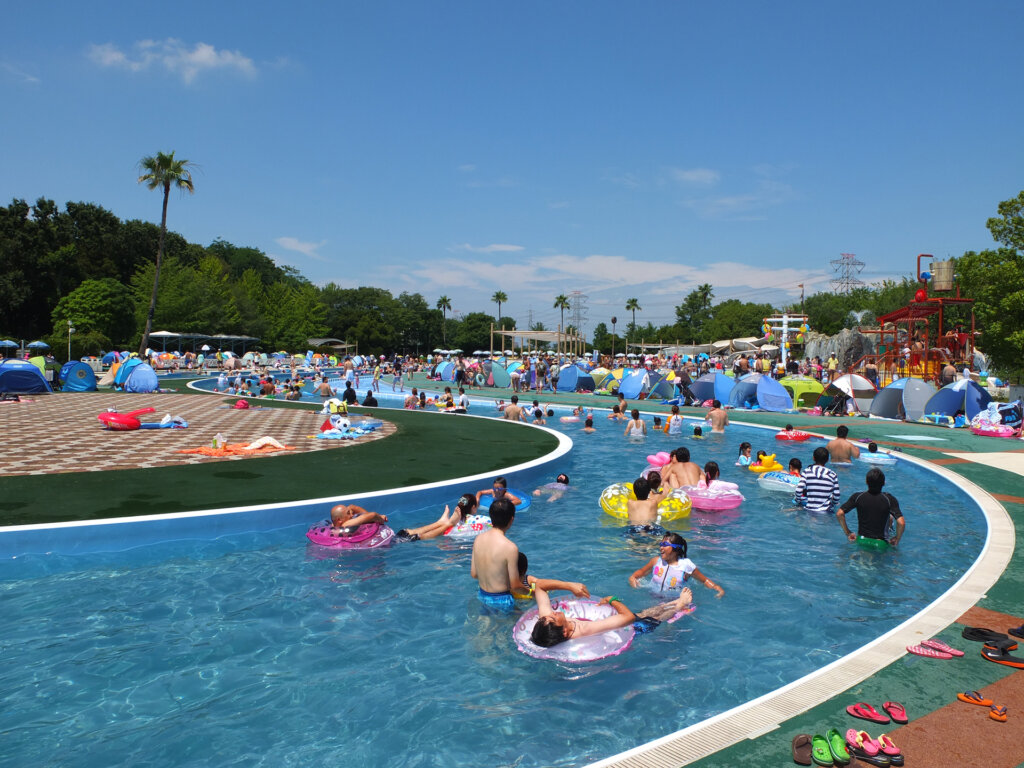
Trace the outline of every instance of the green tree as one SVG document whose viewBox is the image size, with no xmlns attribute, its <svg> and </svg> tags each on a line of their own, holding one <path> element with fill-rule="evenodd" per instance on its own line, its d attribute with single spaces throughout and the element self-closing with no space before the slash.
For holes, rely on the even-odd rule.
<svg viewBox="0 0 1024 768">
<path fill-rule="evenodd" d="M 769 304 L 758 304 L 731 299 L 714 306 L 712 319 L 707 324 L 709 337 L 715 339 L 728 339 L 755 336 L 761 335 L 760 330 L 764 318 L 774 313 L 774 307 Z"/>
<path fill-rule="evenodd" d="M 677 320 L 676 327 L 676 334 L 683 340 L 690 342 L 705 343 L 714 339 L 707 338 L 706 327 L 711 317 L 711 301 L 714 295 L 712 286 L 708 284 L 703 284 L 689 293 L 681 304 L 675 308 Z"/>
<path fill-rule="evenodd" d="M 626 335 L 627 336 L 627 340 L 631 338 L 635 339 L 636 335 L 636 318 L 635 316 L 637 311 L 642 311 L 637 298 L 629 298 L 626 303 L 625 309 L 632 312 L 632 321 Z"/>
<path fill-rule="evenodd" d="M 490 342 L 490 334 L 493 318 L 485 313 L 476 312 L 464 315 L 459 323 L 454 337 L 455 347 L 467 351 L 472 351 L 478 349 L 488 349 Z"/>
<path fill-rule="evenodd" d="M 1017 197 L 1001 202 L 997 208 L 1000 218 L 995 217 L 988 219 L 987 226 L 996 242 L 1019 253 L 1024 251 L 1024 191 L 1020 191 Z"/>
<path fill-rule="evenodd" d="M 451 299 L 447 295 L 442 295 L 437 301 L 436 306 L 442 313 L 442 332 L 444 345 L 447 347 L 447 336 L 446 331 L 447 323 L 446 312 L 452 309 Z"/>
<path fill-rule="evenodd" d="M 152 328 L 153 318 L 155 313 L 166 231 L 167 208 L 171 187 L 190 193 L 194 192 L 191 169 L 192 165 L 189 161 L 175 159 L 173 150 L 170 154 L 159 152 L 154 156 L 146 156 L 138 163 L 142 172 L 137 181 L 144 184 L 151 190 L 159 188 L 163 189 L 163 200 L 159 242 L 156 256 L 153 285 L 149 307 L 138 350 L 140 357 L 144 354 Z"/>
<path fill-rule="evenodd" d="M 570 308 L 570 303 L 568 298 L 565 294 L 560 294 L 555 297 L 553 308 L 556 308 L 560 310 L 560 322 L 559 327 L 562 332 L 565 332 L 564 313 L 565 310 Z"/>
<path fill-rule="evenodd" d="M 53 311 L 53 337 L 63 337 L 67 331 L 67 323 L 69 319 L 76 329 L 76 333 L 96 332 L 120 344 L 128 341 L 135 332 L 134 304 L 130 289 L 112 278 L 104 278 L 100 280 L 85 280 L 73 291 L 61 299 Z"/>
<path fill-rule="evenodd" d="M 501 314 L 501 308 L 502 304 L 508 302 L 508 296 L 504 292 L 499 290 L 494 293 L 491 298 L 491 301 L 495 302 L 498 306 L 498 311 L 497 316 L 500 320 Z"/>
</svg>

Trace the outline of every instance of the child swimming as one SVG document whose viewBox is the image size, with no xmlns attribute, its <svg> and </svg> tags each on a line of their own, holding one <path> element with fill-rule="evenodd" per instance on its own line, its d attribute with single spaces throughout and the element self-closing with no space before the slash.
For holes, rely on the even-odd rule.
<svg viewBox="0 0 1024 768">
<path fill-rule="evenodd" d="M 692 578 L 702 583 L 707 587 L 716 591 L 718 597 L 724 596 L 724 589 L 704 575 L 687 556 L 687 541 L 677 533 L 666 533 L 658 546 L 659 553 L 629 577 L 629 584 L 635 588 L 640 586 L 640 579 L 651 572 L 652 576 L 648 585 L 651 591 L 660 594 L 682 589 L 688 579 Z"/>
<path fill-rule="evenodd" d="M 742 442 L 739 447 L 739 453 L 736 465 L 739 466 L 749 466 L 752 462 L 751 455 L 752 447 L 749 442 Z"/>
<path fill-rule="evenodd" d="M 802 469 L 802 461 L 798 458 L 795 457 L 790 459 L 788 466 L 788 474 L 796 476 L 800 476 Z"/>
<path fill-rule="evenodd" d="M 703 439 L 703 432 L 701 426 L 694 426 L 693 431 L 693 437 L 696 439 Z"/>
<path fill-rule="evenodd" d="M 667 435 L 677 435 L 681 434 L 683 423 L 683 419 L 679 413 L 679 405 L 673 405 L 671 409 L 671 415 L 666 419 L 664 431 Z"/>
</svg>

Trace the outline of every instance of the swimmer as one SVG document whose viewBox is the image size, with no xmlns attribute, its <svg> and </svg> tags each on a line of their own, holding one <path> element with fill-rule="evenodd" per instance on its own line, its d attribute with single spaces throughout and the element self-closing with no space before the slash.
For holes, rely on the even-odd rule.
<svg viewBox="0 0 1024 768">
<path fill-rule="evenodd" d="M 707 587 L 716 591 L 718 598 L 725 595 L 724 589 L 704 575 L 687 556 L 687 541 L 677 533 L 666 533 L 659 545 L 659 553 L 629 577 L 629 584 L 635 588 L 640 586 L 640 579 L 652 572 L 652 577 L 648 585 L 651 591 L 660 594 L 683 588 L 686 581 L 692 578 L 702 583 Z"/>
<path fill-rule="evenodd" d="M 679 412 L 679 405 L 673 405 L 671 409 L 671 415 L 666 419 L 664 431 L 667 435 L 677 435 L 681 434 L 684 421 Z"/>
<path fill-rule="evenodd" d="M 752 462 L 751 454 L 752 450 L 752 445 L 748 442 L 742 442 L 739 447 L 739 452 L 736 464 L 738 466 L 749 466 Z"/>
<path fill-rule="evenodd" d="M 598 603 L 612 605 L 617 615 L 593 621 L 583 621 L 570 619 L 562 612 L 553 609 L 546 591 L 538 587 L 535 591 L 539 617 L 531 633 L 531 641 L 539 647 L 552 647 L 568 640 L 591 636 L 632 625 L 639 634 L 649 632 L 664 621 L 686 611 L 692 600 L 692 593 L 687 589 L 675 600 L 657 605 L 635 614 L 615 595 L 603 597 Z"/>
<path fill-rule="evenodd" d="M 418 400 L 419 400 L 417 388 L 413 387 L 409 396 L 405 398 L 403 405 L 404 409 L 415 409 L 419 406 Z"/>
<path fill-rule="evenodd" d="M 670 453 L 670 462 L 662 468 L 662 476 L 669 489 L 676 489 L 684 486 L 697 485 L 702 474 L 701 468 L 695 463 L 691 461 L 691 455 L 689 449 L 685 447 L 679 447 Z"/>
<path fill-rule="evenodd" d="M 759 450 L 756 455 L 756 459 L 751 463 L 751 466 L 765 466 L 763 460 L 768 456 L 764 450 Z"/>
<path fill-rule="evenodd" d="M 854 444 L 848 440 L 849 428 L 844 424 L 838 426 L 836 431 L 837 437 L 827 443 L 826 448 L 828 449 L 832 462 L 848 463 L 855 458 L 859 458 L 860 454 L 860 449 Z"/>
<path fill-rule="evenodd" d="M 875 454 L 879 453 L 877 443 L 872 441 L 868 443 L 867 449 L 869 454 Z"/>
<path fill-rule="evenodd" d="M 620 420 L 624 418 L 624 414 L 620 414 L 618 405 L 613 405 L 611 411 L 611 412 L 607 418 L 611 420 Z"/>
<path fill-rule="evenodd" d="M 708 461 L 705 465 L 701 484 L 709 490 L 713 491 L 720 490 L 735 490 L 735 485 L 726 483 L 720 479 L 720 468 L 716 461 Z"/>
<path fill-rule="evenodd" d="M 728 423 L 728 413 L 723 409 L 719 400 L 716 399 L 712 401 L 712 406 L 705 418 L 711 423 L 713 433 L 723 433 Z"/>
<path fill-rule="evenodd" d="M 593 418 L 589 416 L 585 420 L 583 430 L 586 433 L 593 433 L 597 431 L 593 424 Z"/>
<path fill-rule="evenodd" d="M 698 425 L 699 426 L 694 426 L 693 431 L 693 439 L 703 439 L 703 432 L 702 427 Z"/>
<path fill-rule="evenodd" d="M 477 508 L 478 502 L 476 496 L 471 493 L 466 493 L 459 498 L 454 512 L 446 505 L 443 513 L 437 521 L 421 527 L 399 530 L 396 534 L 397 541 L 410 542 L 432 539 L 443 535 L 472 515 Z"/>
<path fill-rule="evenodd" d="M 353 535 L 361 525 L 372 523 L 386 524 L 388 520 L 387 516 L 372 512 L 354 504 L 340 504 L 333 507 L 330 512 L 332 530 L 344 536 Z"/>
<path fill-rule="evenodd" d="M 509 492 L 506 479 L 502 476 L 498 476 L 492 483 L 492 488 L 480 490 L 476 494 L 476 498 L 478 503 L 483 496 L 491 496 L 496 500 L 503 498 L 508 499 L 514 506 L 518 506 L 523 501 L 517 496 Z"/>
<path fill-rule="evenodd" d="M 634 439 L 644 437 L 647 435 L 646 424 L 640 417 L 640 413 L 638 409 L 633 409 L 631 419 L 627 424 L 624 435 Z"/>
<path fill-rule="evenodd" d="M 535 407 L 532 412 L 533 418 L 533 424 L 538 425 L 545 425 L 546 421 L 544 417 L 544 411 L 539 407 Z"/>
<path fill-rule="evenodd" d="M 802 470 L 802 461 L 798 458 L 795 457 L 790 459 L 788 466 L 788 474 L 799 477 Z"/>
<path fill-rule="evenodd" d="M 512 395 L 510 404 L 507 405 L 503 410 L 503 417 L 505 420 L 518 421 L 523 420 L 524 414 L 523 409 L 518 404 L 519 399 L 517 395 Z"/>
<path fill-rule="evenodd" d="M 569 489 L 569 477 L 564 473 L 560 473 L 556 478 L 554 483 L 535 489 L 533 493 L 534 496 L 549 495 L 548 502 L 553 502 L 559 500 Z"/>
<path fill-rule="evenodd" d="M 652 526 L 657 523 L 658 515 L 658 504 L 664 496 L 653 491 L 650 481 L 646 478 L 640 477 L 633 481 L 633 491 L 636 498 L 627 500 L 628 519 L 630 526 Z"/>
<path fill-rule="evenodd" d="M 658 416 L 654 416 L 653 419 L 653 426 L 656 430 L 661 428 L 661 418 Z"/>
</svg>

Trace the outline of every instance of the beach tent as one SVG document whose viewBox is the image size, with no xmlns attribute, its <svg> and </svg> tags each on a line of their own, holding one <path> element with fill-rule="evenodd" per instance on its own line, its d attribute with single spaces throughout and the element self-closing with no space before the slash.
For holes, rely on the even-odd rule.
<svg viewBox="0 0 1024 768">
<path fill-rule="evenodd" d="M 735 386 L 733 379 L 719 372 L 710 372 L 699 377 L 691 383 L 690 390 L 700 402 L 717 399 L 724 404 L 728 403 L 732 392 Z"/>
<path fill-rule="evenodd" d="M 435 372 L 439 379 L 443 381 L 454 382 L 456 369 L 454 364 L 450 362 L 444 362 L 436 367 L 436 371 Z"/>
<path fill-rule="evenodd" d="M 791 376 L 782 378 L 778 381 L 786 390 L 793 400 L 796 407 L 813 408 L 824 391 L 823 385 L 814 378 L 802 376 Z"/>
<path fill-rule="evenodd" d="M 122 356 L 118 351 L 112 351 L 105 354 L 102 358 L 101 362 L 105 365 L 109 365 L 120 361 Z"/>
<path fill-rule="evenodd" d="M 668 375 L 652 374 L 649 390 L 647 395 L 647 399 L 652 400 L 656 399 L 661 400 L 667 400 L 675 397 L 675 378 L 671 371 Z"/>
<path fill-rule="evenodd" d="M 595 388 L 595 383 L 593 377 L 579 366 L 570 364 L 561 367 L 557 387 L 557 392 L 593 392 Z"/>
<path fill-rule="evenodd" d="M 14 359 L 0 360 L 0 392 L 22 394 L 30 394 L 52 392 L 51 387 L 38 367 L 29 361 Z"/>
<path fill-rule="evenodd" d="M 97 382 L 95 374 L 91 367 L 81 361 L 73 361 L 64 364 L 60 370 L 59 375 L 62 391 L 69 392 L 97 391 Z"/>
<path fill-rule="evenodd" d="M 622 379 L 618 389 L 619 393 L 627 399 L 636 399 L 642 394 L 646 394 L 649 389 L 650 383 L 650 373 L 645 369 L 642 368 L 629 371 Z"/>
<path fill-rule="evenodd" d="M 491 377 L 493 381 L 492 386 L 499 388 L 506 388 L 511 386 L 511 380 L 509 372 L 501 362 L 496 360 L 491 363 Z"/>
<path fill-rule="evenodd" d="M 974 418 L 980 411 L 985 410 L 992 399 L 988 392 L 972 380 L 960 379 L 955 382 L 945 386 L 930 397 L 924 407 L 924 414 L 939 414 L 954 417 L 957 413 L 962 411 L 968 421 Z"/>
<path fill-rule="evenodd" d="M 933 385 L 917 378 L 902 378 L 896 380 L 878 392 L 870 404 L 870 415 L 878 418 L 899 419 L 909 421 L 916 421 L 924 415 L 927 402 L 937 391 Z"/>
<path fill-rule="evenodd" d="M 590 373 L 595 383 L 595 387 L 599 388 L 602 387 L 606 379 L 611 375 L 611 371 L 603 367 L 594 368 Z"/>
<path fill-rule="evenodd" d="M 833 397 L 841 393 L 848 398 L 847 406 L 853 405 L 861 413 L 866 414 L 870 411 L 871 403 L 877 392 L 875 386 L 864 377 L 857 374 L 845 374 L 838 377 L 827 386 L 825 393 Z"/>
<path fill-rule="evenodd" d="M 767 411 L 784 412 L 793 410 L 793 402 L 791 397 L 780 383 L 767 375 L 754 373 L 746 375 L 737 381 L 729 397 L 729 404 L 735 408 L 752 408 L 756 407 Z"/>
<path fill-rule="evenodd" d="M 121 364 L 118 368 L 114 378 L 114 386 L 119 388 L 126 392 L 141 393 L 148 393 L 154 391 L 158 388 L 158 382 L 156 374 L 150 365 L 135 357 L 134 357 Z"/>
</svg>

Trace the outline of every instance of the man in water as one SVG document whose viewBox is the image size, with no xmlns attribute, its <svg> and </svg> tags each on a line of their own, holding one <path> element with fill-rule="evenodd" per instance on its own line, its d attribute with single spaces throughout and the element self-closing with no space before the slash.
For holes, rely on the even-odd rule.
<svg viewBox="0 0 1024 768">
<path fill-rule="evenodd" d="M 859 492 L 852 495 L 839 509 L 836 515 L 845 535 L 852 543 L 859 538 L 887 541 L 890 546 L 896 547 L 905 530 L 905 521 L 897 500 L 890 494 L 881 492 L 886 480 L 884 474 L 878 467 L 872 467 L 866 475 L 867 492 Z M 856 534 L 850 531 L 847 525 L 845 514 L 856 508 L 858 519 L 858 530 Z M 891 521 L 895 521 L 895 531 L 892 536 L 886 537 Z"/>
<path fill-rule="evenodd" d="M 698 485 L 703 474 L 701 468 L 695 463 L 691 461 L 691 457 L 689 449 L 685 447 L 679 447 L 670 453 L 670 463 L 662 468 L 661 473 L 663 482 L 673 489 L 691 485 Z"/>
<path fill-rule="evenodd" d="M 522 408 L 518 404 L 518 395 L 512 395 L 510 404 L 506 405 L 503 412 L 503 418 L 506 420 L 517 421 L 521 421 L 523 412 Z"/>
<path fill-rule="evenodd" d="M 839 425 L 836 431 L 837 437 L 829 442 L 826 446 L 833 462 L 844 463 L 849 463 L 855 458 L 859 458 L 860 454 L 860 449 L 854 444 L 847 439 L 849 432 L 847 425 Z"/>
<path fill-rule="evenodd" d="M 711 424 L 713 433 L 724 433 L 725 428 L 728 424 L 728 414 L 721 406 L 721 402 L 716 399 L 712 401 L 712 406 L 708 413 L 706 418 Z"/>
<path fill-rule="evenodd" d="M 831 513 L 839 500 L 840 492 L 838 478 L 834 471 L 825 466 L 828 462 L 830 457 L 828 449 L 820 446 L 813 451 L 814 464 L 801 472 L 801 478 L 795 494 L 795 501 L 811 512 L 826 514 Z"/>
<path fill-rule="evenodd" d="M 633 482 L 633 490 L 636 498 L 627 500 L 627 506 L 630 528 L 640 528 L 646 531 L 654 531 L 654 527 L 661 528 L 657 525 L 658 511 L 658 503 L 663 499 L 664 495 L 653 491 L 647 478 L 640 477 Z"/>
</svg>

